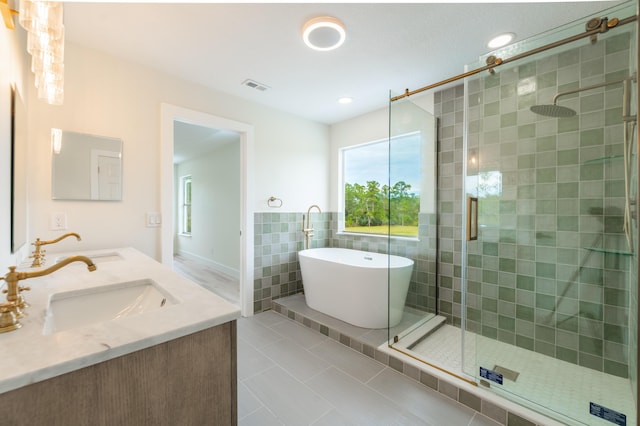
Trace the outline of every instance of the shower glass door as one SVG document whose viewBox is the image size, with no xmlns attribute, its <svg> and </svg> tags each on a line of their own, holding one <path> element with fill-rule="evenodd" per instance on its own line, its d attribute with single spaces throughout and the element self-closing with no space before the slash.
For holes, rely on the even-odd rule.
<svg viewBox="0 0 640 426">
<path fill-rule="evenodd" d="M 586 38 L 497 67 L 494 74 L 481 73 L 465 82 L 466 119 L 463 214 L 465 223 L 463 259 L 463 370 L 493 391 L 570 424 L 636 424 L 638 247 L 636 215 L 637 183 L 637 136 L 636 23 L 632 23 L 599 35 L 595 41 Z M 587 18 L 580 22 L 492 54 L 504 59 L 583 31 Z M 599 15 L 622 19 L 636 14 L 635 3 Z M 469 70 L 485 65 L 484 57 Z"/>
<path fill-rule="evenodd" d="M 389 228 L 388 253 L 412 259 L 414 263 L 410 285 L 407 294 L 399 291 L 399 283 L 395 283 L 393 276 L 389 275 L 389 342 L 398 349 L 408 350 L 416 340 L 425 335 L 421 331 L 436 317 L 437 301 L 436 278 L 436 251 L 437 247 L 436 212 L 437 183 L 436 122 L 434 115 L 420 106 L 421 102 L 432 105 L 432 99 L 419 98 L 391 102 L 389 110 L 389 182 L 382 188 L 387 198 L 387 215 Z"/>
</svg>

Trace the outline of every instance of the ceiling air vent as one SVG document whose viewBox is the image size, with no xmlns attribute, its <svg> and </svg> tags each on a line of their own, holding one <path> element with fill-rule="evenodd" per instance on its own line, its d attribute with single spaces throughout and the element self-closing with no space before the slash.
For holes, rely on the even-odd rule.
<svg viewBox="0 0 640 426">
<path fill-rule="evenodd" d="M 246 80 L 242 82 L 242 85 L 261 91 L 265 91 L 270 88 L 269 87 L 269 86 L 262 84 L 250 79 L 246 79 Z"/>
</svg>

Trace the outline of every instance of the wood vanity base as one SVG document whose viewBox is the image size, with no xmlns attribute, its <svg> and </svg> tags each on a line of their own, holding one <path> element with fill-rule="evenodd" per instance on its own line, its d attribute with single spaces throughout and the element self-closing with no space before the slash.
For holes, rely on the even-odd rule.
<svg viewBox="0 0 640 426">
<path fill-rule="evenodd" d="M 133 425 L 137 426 L 154 425 L 237 425 L 237 333 L 235 320 L 224 324 L 53 378 L 0 394 L 0 423 L 10 425 Z"/>
</svg>

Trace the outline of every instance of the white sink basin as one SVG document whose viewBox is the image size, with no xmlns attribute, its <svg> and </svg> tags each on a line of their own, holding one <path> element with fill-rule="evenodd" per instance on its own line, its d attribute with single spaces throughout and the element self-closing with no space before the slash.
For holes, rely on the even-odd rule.
<svg viewBox="0 0 640 426">
<path fill-rule="evenodd" d="M 46 314 L 43 334 L 47 335 L 91 324 L 109 321 L 114 319 L 133 316 L 155 311 L 177 302 L 174 298 L 151 279 L 140 280 L 53 294 L 50 298 Z"/>
<path fill-rule="evenodd" d="M 119 253 L 115 252 L 108 252 L 106 253 L 102 253 L 94 254 L 88 257 L 95 263 L 98 263 L 114 261 L 123 260 L 123 257 Z M 66 259 L 68 257 L 60 257 L 55 260 L 56 264 Z"/>
</svg>

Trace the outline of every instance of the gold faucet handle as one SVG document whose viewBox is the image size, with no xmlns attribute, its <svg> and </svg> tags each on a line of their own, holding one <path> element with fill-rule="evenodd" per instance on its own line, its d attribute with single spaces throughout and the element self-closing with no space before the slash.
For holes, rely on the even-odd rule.
<svg viewBox="0 0 640 426">
<path fill-rule="evenodd" d="M 0 304 L 0 333 L 12 331 L 18 329 L 23 325 L 19 322 L 15 312 L 16 308 L 14 304 L 9 302 L 4 303 Z"/>
<path fill-rule="evenodd" d="M 42 252 L 38 254 L 34 253 L 34 255 L 29 257 L 33 259 L 32 265 L 30 266 L 34 268 L 43 266 L 46 260 L 45 261 L 45 256 Z"/>
<path fill-rule="evenodd" d="M 40 250 L 39 252 L 33 251 L 31 256 L 28 257 L 30 258 L 44 258 L 46 251 L 47 250 Z"/>
</svg>

